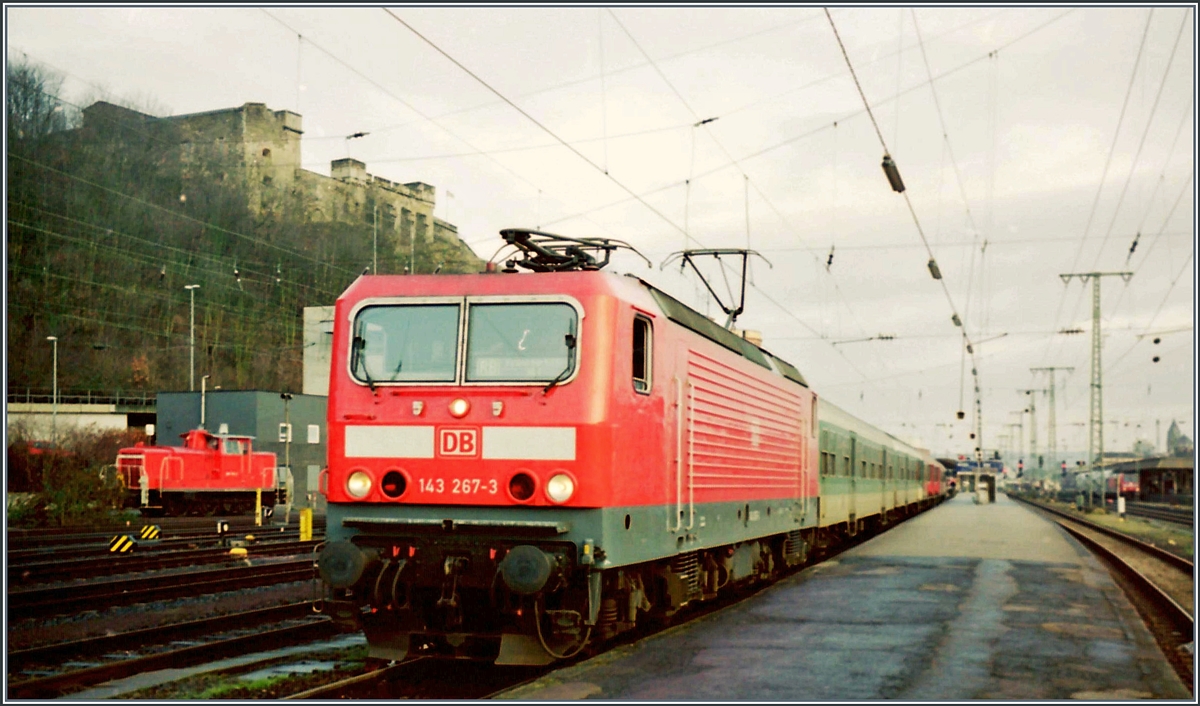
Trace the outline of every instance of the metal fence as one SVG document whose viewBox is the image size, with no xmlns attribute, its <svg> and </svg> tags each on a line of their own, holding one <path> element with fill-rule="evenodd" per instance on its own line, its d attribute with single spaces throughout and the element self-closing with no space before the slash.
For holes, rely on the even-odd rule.
<svg viewBox="0 0 1200 706">
<path fill-rule="evenodd" d="M 59 389 L 58 394 L 58 405 L 75 404 L 94 404 L 113 405 L 125 407 L 154 407 L 156 403 L 156 393 L 143 391 L 123 391 L 65 390 Z M 8 388 L 7 393 L 7 402 L 11 404 L 54 404 L 54 389 L 26 388 Z"/>
</svg>

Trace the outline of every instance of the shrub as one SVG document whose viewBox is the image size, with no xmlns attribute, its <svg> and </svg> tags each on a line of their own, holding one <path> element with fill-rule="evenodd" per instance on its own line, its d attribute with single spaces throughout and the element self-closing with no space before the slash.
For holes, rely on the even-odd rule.
<svg viewBox="0 0 1200 706">
<path fill-rule="evenodd" d="M 28 430 L 16 425 L 9 427 L 10 444 L 8 448 L 8 491 L 30 494 L 22 503 L 9 505 L 9 524 L 15 526 L 49 526 L 100 525 L 118 522 L 113 510 L 120 510 L 123 498 L 123 489 L 115 473 L 101 473 L 104 468 L 114 463 L 119 449 L 145 440 L 145 435 L 138 431 L 81 429 L 64 431 L 57 446 L 43 449 L 35 445 Z"/>
</svg>

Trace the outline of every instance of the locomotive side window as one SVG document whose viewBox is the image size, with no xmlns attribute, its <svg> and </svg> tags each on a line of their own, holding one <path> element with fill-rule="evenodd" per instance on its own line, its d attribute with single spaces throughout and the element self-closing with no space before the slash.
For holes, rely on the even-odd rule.
<svg viewBox="0 0 1200 706">
<path fill-rule="evenodd" d="M 649 320 L 639 316 L 634 316 L 633 333 L 632 373 L 634 390 L 640 393 L 648 393 L 651 385 L 650 374 L 652 367 L 652 355 L 651 324 Z"/>
<path fill-rule="evenodd" d="M 370 384 L 381 382 L 451 382 L 455 380 L 458 344 L 459 308 L 458 304 L 438 305 L 386 305 L 365 307 L 355 318 L 350 370 L 357 380 Z"/>
<path fill-rule="evenodd" d="M 471 304 L 469 308 L 466 365 L 466 381 L 474 382 L 560 382 L 569 378 L 574 371 L 577 358 L 578 314 L 572 306 L 564 303 Z"/>
<path fill-rule="evenodd" d="M 226 439 L 224 453 L 228 455 L 241 455 L 247 452 L 246 446 L 244 440 L 234 439 Z"/>
</svg>

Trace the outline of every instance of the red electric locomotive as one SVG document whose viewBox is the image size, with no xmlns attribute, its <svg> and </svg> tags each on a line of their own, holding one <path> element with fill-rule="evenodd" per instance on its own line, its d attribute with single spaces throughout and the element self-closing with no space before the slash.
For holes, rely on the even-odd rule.
<svg viewBox="0 0 1200 706">
<path fill-rule="evenodd" d="M 640 279 L 600 272 L 616 242 L 572 239 L 511 229 L 501 233 L 523 256 L 508 262 L 539 275 L 361 276 L 336 302 L 328 413 L 327 540 L 318 559 L 331 614 L 364 630 L 373 658 L 400 659 L 412 652 L 515 664 L 543 664 L 573 655 L 648 618 L 666 619 L 689 602 L 712 598 L 724 587 L 769 577 L 785 566 L 802 563 L 819 536 L 817 398 L 796 368 L 732 333 Z"/>
<path fill-rule="evenodd" d="M 1139 474 L 1114 473 L 1106 478 L 1106 497 L 1110 499 L 1114 499 L 1118 496 L 1124 497 L 1128 499 L 1136 499 L 1139 492 Z"/>
<path fill-rule="evenodd" d="M 266 508 L 277 502 L 276 454 L 252 451 L 253 437 L 211 433 L 203 429 L 194 429 L 180 436 L 186 440 L 182 447 L 136 445 L 119 451 L 115 468 L 126 493 L 126 506 L 145 509 L 153 513 L 170 515 L 197 514 L 252 514 L 258 501 Z"/>
</svg>

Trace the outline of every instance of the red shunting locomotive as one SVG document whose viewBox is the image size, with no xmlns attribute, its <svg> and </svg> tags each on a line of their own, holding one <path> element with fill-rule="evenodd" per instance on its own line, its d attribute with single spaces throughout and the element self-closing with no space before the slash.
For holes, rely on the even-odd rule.
<svg viewBox="0 0 1200 706">
<path fill-rule="evenodd" d="M 169 516 L 192 514 L 253 514 L 257 502 L 268 508 L 277 501 L 276 457 L 274 453 L 252 451 L 253 436 L 214 434 L 203 429 L 194 429 L 180 436 L 186 441 L 182 447 L 137 445 L 119 450 L 115 468 L 125 490 L 125 505 Z"/>
</svg>

